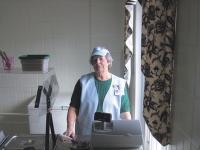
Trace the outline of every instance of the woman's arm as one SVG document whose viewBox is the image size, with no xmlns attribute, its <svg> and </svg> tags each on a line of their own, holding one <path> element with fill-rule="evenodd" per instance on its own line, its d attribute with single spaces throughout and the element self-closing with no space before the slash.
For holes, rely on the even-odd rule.
<svg viewBox="0 0 200 150">
<path fill-rule="evenodd" d="M 74 107 L 70 106 L 68 110 L 67 119 L 67 129 L 65 133 L 64 131 L 64 135 L 74 138 L 75 136 L 75 124 L 77 116 L 77 109 Z"/>
<path fill-rule="evenodd" d="M 69 137 L 74 137 L 75 135 L 75 127 L 76 119 L 78 115 L 78 111 L 80 106 L 80 102 L 81 90 L 80 80 L 78 80 L 74 88 L 74 89 L 71 99 L 70 106 L 68 110 L 67 117 L 67 129 L 64 133 L 64 135 L 71 136 Z"/>
</svg>

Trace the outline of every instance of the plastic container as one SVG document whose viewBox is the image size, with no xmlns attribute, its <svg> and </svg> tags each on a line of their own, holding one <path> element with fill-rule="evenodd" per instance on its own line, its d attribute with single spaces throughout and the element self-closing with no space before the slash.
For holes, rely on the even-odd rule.
<svg viewBox="0 0 200 150">
<path fill-rule="evenodd" d="M 21 60 L 22 70 L 25 71 L 37 71 L 48 72 L 48 71 L 49 55 L 22 55 L 24 56 L 20 56 L 19 59 Z"/>
</svg>

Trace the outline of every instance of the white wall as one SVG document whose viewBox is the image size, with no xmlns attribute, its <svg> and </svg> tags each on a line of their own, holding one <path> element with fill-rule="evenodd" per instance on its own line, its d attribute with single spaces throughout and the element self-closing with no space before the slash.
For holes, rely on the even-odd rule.
<svg viewBox="0 0 200 150">
<path fill-rule="evenodd" d="M 89 63 L 90 52 L 92 48 L 99 45 L 107 47 L 111 52 L 114 59 L 113 65 L 111 72 L 122 77 L 123 73 L 123 61 L 124 33 L 124 4 L 125 0 L 120 1 L 112 0 L 0 0 L 0 49 L 2 48 L 10 56 L 14 56 L 14 69 L 22 67 L 18 58 L 20 55 L 31 54 L 49 54 L 50 58 L 49 67 L 54 67 L 60 87 L 60 92 L 71 93 L 76 82 L 82 74 L 90 72 L 92 68 Z M 28 122 L 26 114 L 27 110 L 26 106 L 30 101 L 29 99 L 35 95 L 37 90 L 37 86 L 26 86 L 25 92 L 20 89 L 30 82 L 23 80 L 23 73 L 18 75 L 11 73 L 8 74 L 0 71 L 0 101 L 1 105 L 0 110 L 0 114 L 7 113 L 23 113 L 23 116 L 16 115 L 6 118 L 7 122 L 12 121 L 12 124 L 15 124 L 18 129 L 18 133 L 27 132 L 28 128 Z M 35 78 L 30 81 L 38 82 L 35 84 L 42 84 Z M 5 115 L 0 115 L 0 120 L 5 120 Z M 14 128 L 11 127 L 9 131 L 12 132 L 16 132 Z M 0 69 L 2 69 L 2 65 L 0 62 Z M 19 76 L 22 80 L 17 80 Z M 14 120 L 11 118 L 18 118 Z M 6 77 L 6 82 L 4 81 Z"/>
<path fill-rule="evenodd" d="M 176 82 L 174 102 L 175 101 L 174 107 L 175 109 L 174 119 L 173 142 L 177 149 L 178 150 L 199 150 L 200 148 L 200 97 L 200 58 L 199 60 L 200 52 L 200 9 L 199 11 L 200 4 L 199 0 L 192 0 L 190 1 L 186 0 L 182 0 L 178 2 L 178 15 L 177 26 L 176 57 L 176 73 L 175 80 Z"/>
<path fill-rule="evenodd" d="M 89 59 L 90 53 L 92 48 L 98 45 L 104 46 L 111 50 L 111 53 L 114 58 L 114 63 L 111 71 L 116 74 L 121 76 L 123 70 L 122 66 L 123 64 L 122 57 L 124 34 L 124 6 L 122 5 L 123 1 L 109 0 L 55 0 L 14 0 L 0 0 L 0 48 L 3 48 L 8 54 L 15 57 L 15 67 L 21 67 L 18 58 L 18 56 L 25 54 L 50 54 L 50 67 L 54 67 L 56 71 L 61 92 L 72 92 L 74 84 L 82 74 L 90 71 Z"/>
</svg>

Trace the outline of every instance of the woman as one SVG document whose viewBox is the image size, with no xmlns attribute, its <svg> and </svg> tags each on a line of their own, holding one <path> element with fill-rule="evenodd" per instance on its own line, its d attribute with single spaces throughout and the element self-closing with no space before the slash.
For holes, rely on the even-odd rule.
<svg viewBox="0 0 200 150">
<path fill-rule="evenodd" d="M 95 112 L 101 112 L 110 113 L 112 116 L 112 120 L 127 119 L 131 119 L 129 99 L 125 80 L 121 78 L 116 76 L 109 72 L 110 68 L 111 68 L 113 59 L 110 53 L 106 48 L 102 47 L 97 47 L 93 49 L 90 59 L 90 62 L 94 69 L 94 72 L 84 75 L 79 79 L 75 86 L 72 96 L 70 106 L 68 110 L 67 119 L 67 129 L 64 134 L 68 136 L 73 137 L 76 135 L 81 136 L 90 136 L 92 128 L 92 124 L 94 117 Z"/>
</svg>

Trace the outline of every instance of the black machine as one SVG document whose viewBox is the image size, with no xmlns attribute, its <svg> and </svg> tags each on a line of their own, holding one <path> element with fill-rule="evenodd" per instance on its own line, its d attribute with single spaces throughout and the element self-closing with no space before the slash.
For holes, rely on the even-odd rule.
<svg viewBox="0 0 200 150">
<path fill-rule="evenodd" d="M 110 113 L 100 112 L 95 112 L 94 119 L 95 120 L 105 122 L 111 122 L 112 118 L 112 115 Z"/>
</svg>

